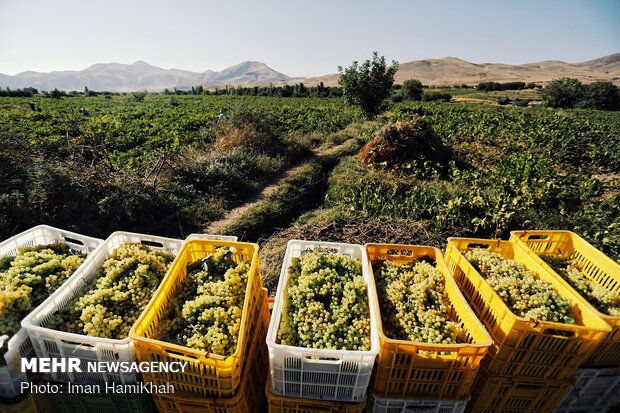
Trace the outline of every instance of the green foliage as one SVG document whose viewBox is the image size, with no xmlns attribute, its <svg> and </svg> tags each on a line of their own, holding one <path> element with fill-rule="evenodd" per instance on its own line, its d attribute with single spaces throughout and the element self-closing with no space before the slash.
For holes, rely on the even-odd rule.
<svg viewBox="0 0 620 413">
<path fill-rule="evenodd" d="M 377 52 L 373 52 L 372 60 L 367 60 L 360 65 L 355 60 L 350 67 L 343 69 L 340 65 L 338 68 L 340 74 L 339 83 L 342 86 L 345 99 L 350 105 L 359 105 L 366 119 L 371 119 L 381 112 L 381 105 L 382 101 L 390 96 L 390 92 L 394 81 L 394 76 L 398 68 L 398 63 L 393 61 L 391 66 L 387 67 L 384 55 L 379 57 Z"/>
<path fill-rule="evenodd" d="M 585 89 L 584 85 L 576 79 L 566 78 L 552 80 L 542 89 L 541 94 L 547 106 L 555 108 L 573 108 L 584 95 Z"/>
<path fill-rule="evenodd" d="M 144 101 L 145 97 L 147 96 L 147 92 L 146 91 L 143 91 L 139 92 L 133 92 L 132 95 L 137 102 L 141 102 Z"/>
<path fill-rule="evenodd" d="M 422 99 L 423 91 L 423 87 L 422 83 L 418 80 L 414 79 L 409 79 L 404 81 L 402 88 L 402 95 L 407 99 L 418 101 Z"/>
<path fill-rule="evenodd" d="M 439 101 L 440 102 L 448 102 L 452 99 L 452 95 L 448 93 L 434 92 L 425 92 L 422 96 L 422 101 L 427 102 Z"/>
<path fill-rule="evenodd" d="M 585 92 L 583 98 L 575 105 L 580 108 L 603 110 L 616 110 L 620 109 L 620 90 L 613 83 L 604 81 L 597 81 L 585 86 Z"/>
</svg>

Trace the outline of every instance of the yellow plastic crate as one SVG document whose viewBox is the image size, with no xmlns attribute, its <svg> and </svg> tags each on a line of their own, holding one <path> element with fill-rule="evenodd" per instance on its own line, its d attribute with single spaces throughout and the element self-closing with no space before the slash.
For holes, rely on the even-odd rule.
<svg viewBox="0 0 620 413">
<path fill-rule="evenodd" d="M 481 360 L 485 357 L 492 342 L 491 338 L 467 303 L 452 276 L 439 250 L 435 247 L 388 244 L 366 244 L 366 248 L 369 260 L 381 259 L 404 264 L 425 256 L 432 258 L 445 280 L 445 290 L 450 306 L 450 319 L 462 323 L 467 336 L 467 342 L 459 344 L 433 344 L 391 339 L 386 336 L 382 327 L 382 318 L 378 316 L 378 326 L 380 341 L 380 350 L 375 367 L 373 382 L 373 390 L 376 395 L 400 398 L 414 397 L 432 399 L 466 400 L 470 397 L 470 391 L 480 367 Z"/>
<path fill-rule="evenodd" d="M 466 412 L 479 413 L 539 413 L 552 412 L 565 396 L 573 385 L 573 381 L 569 379 L 554 381 L 525 379 L 506 376 L 489 375 L 482 371 L 474 385 L 472 399 L 466 407 Z"/>
<path fill-rule="evenodd" d="M 270 386 L 269 378 L 266 383 L 265 390 L 267 401 L 268 413 L 313 413 L 317 412 L 326 413 L 363 413 L 366 407 L 366 402 L 349 403 L 345 402 L 329 401 L 277 395 L 272 392 Z"/>
<path fill-rule="evenodd" d="M 253 336 L 243 363 L 243 371 L 239 390 L 235 396 L 228 398 L 213 398 L 183 394 L 152 394 L 154 400 L 159 413 L 245 413 L 264 412 L 266 408 L 265 394 L 263 390 L 266 382 L 268 371 L 268 357 L 265 339 L 269 322 L 267 298 L 267 291 L 263 289 L 261 293 L 260 321 Z"/>
<path fill-rule="evenodd" d="M 567 231 L 537 230 L 522 231 L 511 231 L 511 241 L 526 248 L 533 253 L 534 259 L 549 272 L 556 275 L 559 281 L 569 288 L 573 289 L 562 277 L 556 274 L 538 255 L 542 253 L 565 256 L 576 259 L 579 266 L 584 275 L 592 281 L 612 291 L 620 292 L 620 265 L 573 232 Z M 600 312 L 588 303 L 584 298 L 580 296 L 587 305 L 591 307 L 594 312 L 611 326 L 612 330 L 601 342 L 584 363 L 587 366 L 620 365 L 620 316 L 611 316 Z"/>
<path fill-rule="evenodd" d="M 263 296 L 258 257 L 258 244 L 216 240 L 192 239 L 186 240 L 157 291 L 131 330 L 129 335 L 134 341 L 138 362 L 159 362 L 184 361 L 189 363 L 184 373 L 143 373 L 143 380 L 159 385 L 169 383 L 173 384 L 177 393 L 195 394 L 207 397 L 234 397 L 240 385 L 243 360 L 247 356 L 249 341 L 256 332 L 264 314 L 268 314 L 267 307 L 262 306 Z M 186 265 L 214 252 L 215 246 L 226 246 L 234 248 L 233 259 L 238 263 L 244 258 L 251 260 L 251 264 L 242 315 L 237 348 L 233 355 L 226 357 L 155 339 L 153 336 L 172 299 L 176 294 L 181 281 L 186 277 Z"/>
<path fill-rule="evenodd" d="M 607 323 L 579 298 L 572 289 L 567 288 L 548 272 L 522 248 L 508 241 L 467 238 L 449 238 L 445 258 L 461 290 L 467 298 L 474 311 L 490 333 L 494 343 L 489 349 L 489 353 L 482 363 L 482 368 L 489 373 L 538 379 L 560 380 L 572 376 L 577 368 L 585 361 L 600 342 L 611 330 Z M 520 262 L 527 268 L 537 273 L 540 278 L 550 283 L 560 295 L 570 300 L 572 307 L 572 314 L 578 324 L 574 325 L 523 318 L 514 314 L 465 257 L 462 252 L 473 248 L 486 248 L 501 255 L 507 259 L 513 259 Z"/>
</svg>

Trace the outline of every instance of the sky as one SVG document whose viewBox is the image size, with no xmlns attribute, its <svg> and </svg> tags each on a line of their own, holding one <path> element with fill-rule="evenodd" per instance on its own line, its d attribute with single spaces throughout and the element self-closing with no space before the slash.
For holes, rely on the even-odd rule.
<svg viewBox="0 0 620 413">
<path fill-rule="evenodd" d="M 546 60 L 585 61 L 620 51 L 620 0 L 472 0 L 466 1 L 430 0 L 388 1 L 313 0 L 299 1 L 269 0 L 238 1 L 178 0 L 0 0 L 0 73 L 12 75 L 25 71 L 81 70 L 93 64 L 116 62 L 130 64 L 140 59 L 166 69 L 173 68 L 197 71 L 220 70 L 247 60 L 260 61 L 289 76 L 309 77 L 337 72 L 337 66 L 368 59 L 375 49 L 388 60 L 406 61 L 452 56 L 476 63 L 490 62 L 516 64 Z"/>
</svg>

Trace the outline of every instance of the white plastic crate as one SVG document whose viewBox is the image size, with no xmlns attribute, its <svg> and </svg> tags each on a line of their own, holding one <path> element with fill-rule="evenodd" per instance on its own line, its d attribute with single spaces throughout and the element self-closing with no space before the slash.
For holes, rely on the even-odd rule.
<svg viewBox="0 0 620 413">
<path fill-rule="evenodd" d="M 603 413 L 620 403 L 620 367 L 614 368 L 584 368 L 576 370 L 575 379 L 575 384 L 568 394 L 556 409 L 555 413 L 578 413 L 599 412 Z"/>
<path fill-rule="evenodd" d="M 466 407 L 468 400 L 459 401 L 443 400 L 415 399 L 403 399 L 382 397 L 371 392 L 367 409 L 367 413 L 463 413 Z"/>
<path fill-rule="evenodd" d="M 360 402 L 364 400 L 376 357 L 379 351 L 379 342 L 377 326 L 378 306 L 374 281 L 370 273 L 366 250 L 362 245 L 294 240 L 288 242 L 280 277 L 266 341 L 268 346 L 272 392 L 276 395 L 348 402 Z M 328 253 L 347 255 L 361 262 L 363 276 L 367 284 L 371 326 L 370 330 L 371 340 L 371 350 L 365 351 L 312 349 L 278 344 L 276 339 L 281 317 L 284 298 L 284 290 L 288 280 L 288 269 L 293 258 L 315 250 Z"/>
<path fill-rule="evenodd" d="M 83 252 L 93 252 L 104 240 L 86 236 L 45 225 L 39 225 L 12 237 L 0 243 L 0 257 L 13 256 L 17 254 L 20 247 L 52 244 L 61 242 L 76 250 Z M 20 394 L 20 383 L 27 380 L 26 374 L 21 372 L 20 363 L 21 357 L 35 357 L 35 352 L 26 330 L 22 328 L 8 341 L 8 350 L 3 356 L 5 363 L 0 362 L 0 397 L 7 398 L 13 398 Z"/>
<path fill-rule="evenodd" d="M 81 359 L 85 367 L 85 362 L 102 361 L 134 361 L 136 357 L 133 342 L 129 337 L 122 339 L 115 339 L 92 337 L 84 335 L 64 332 L 44 327 L 51 315 L 66 305 L 76 296 L 80 294 L 97 275 L 98 270 L 109 257 L 114 249 L 124 243 L 131 242 L 140 242 L 154 249 L 169 252 L 176 254 L 180 249 L 182 244 L 181 240 L 127 232 L 113 232 L 94 253 L 90 255 L 73 277 L 60 288 L 41 305 L 22 321 L 22 325 L 27 331 L 38 357 L 61 358 L 73 357 Z M 134 383 L 139 376 L 134 373 L 121 374 L 98 372 L 99 373 L 88 372 L 84 366 L 81 372 L 53 373 L 46 377 L 51 380 L 87 383 L 113 382 L 122 383 Z"/>
</svg>

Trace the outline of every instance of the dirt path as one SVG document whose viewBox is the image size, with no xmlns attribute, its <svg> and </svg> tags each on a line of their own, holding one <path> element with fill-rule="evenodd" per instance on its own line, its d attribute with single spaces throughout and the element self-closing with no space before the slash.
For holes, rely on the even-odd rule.
<svg viewBox="0 0 620 413">
<path fill-rule="evenodd" d="M 356 138 L 350 138 L 340 144 L 319 150 L 313 150 L 312 155 L 301 163 L 293 166 L 281 173 L 276 177 L 261 191 L 247 200 L 246 202 L 238 207 L 231 210 L 221 219 L 213 222 L 203 231 L 208 234 L 218 234 L 228 226 L 246 213 L 261 201 L 275 192 L 282 184 L 286 180 L 297 173 L 307 162 L 322 156 L 328 155 L 334 153 L 350 144 Z"/>
</svg>

